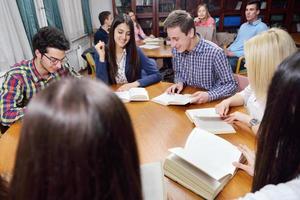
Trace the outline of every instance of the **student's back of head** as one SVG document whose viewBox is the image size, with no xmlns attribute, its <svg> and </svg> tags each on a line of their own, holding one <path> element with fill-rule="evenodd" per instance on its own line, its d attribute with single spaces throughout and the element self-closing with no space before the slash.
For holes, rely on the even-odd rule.
<svg viewBox="0 0 300 200">
<path fill-rule="evenodd" d="M 279 66 L 273 77 L 268 93 L 265 113 L 258 132 L 258 147 L 256 155 L 254 179 L 252 191 L 254 192 L 260 189 L 267 184 L 274 184 L 283 183 L 293 179 L 300 175 L 300 136 L 299 132 L 300 128 L 300 60 L 300 52 L 298 52 L 283 61 Z"/>
<path fill-rule="evenodd" d="M 36 95 L 28 105 L 22 129 L 10 191 L 10 196 L 14 199 L 30 200 L 53 199 L 69 200 L 84 199 L 141 199 L 141 186 L 139 168 L 139 162 L 133 129 L 129 116 L 122 102 L 105 86 L 99 82 L 86 79 L 64 79 L 53 84 Z"/>
</svg>

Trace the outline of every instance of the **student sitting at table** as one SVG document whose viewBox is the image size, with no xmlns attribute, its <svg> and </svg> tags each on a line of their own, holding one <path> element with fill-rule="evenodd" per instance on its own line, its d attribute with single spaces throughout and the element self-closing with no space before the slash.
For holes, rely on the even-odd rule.
<svg viewBox="0 0 300 200">
<path fill-rule="evenodd" d="M 258 137 L 256 157 L 245 145 L 240 148 L 248 161 L 247 165 L 240 163 L 234 163 L 234 165 L 242 169 L 246 170 L 249 174 L 254 175 L 251 193 L 246 194 L 241 200 L 258 200 L 264 199 L 281 200 L 279 199 L 293 200 L 300 199 L 300 133 L 299 135 L 300 126 L 300 52 L 298 52 L 283 61 L 279 66 L 275 73 L 269 88 L 268 93 L 265 112 L 260 126 L 258 132 Z"/>
<path fill-rule="evenodd" d="M 113 92 L 101 82 L 89 79 L 64 79 L 51 85 L 46 89 L 35 96 L 29 104 L 22 126 L 13 175 L 9 188 L 9 199 L 20 200 L 27 200 L 58 199 L 62 200 L 81 199 L 108 199 L 125 200 L 129 199 L 142 200 L 142 194 L 139 161 L 133 127 L 128 113 L 124 105 Z"/>
<path fill-rule="evenodd" d="M 242 91 L 216 105 L 216 110 L 220 115 L 221 117 L 225 117 L 225 121 L 229 123 L 234 123 L 234 121 L 239 121 L 246 124 L 256 133 L 264 112 L 267 92 L 270 83 L 274 72 L 279 64 L 284 59 L 296 51 L 296 47 L 294 42 L 290 35 L 285 31 L 277 28 L 273 28 L 265 32 L 263 32 L 252 38 L 245 43 L 245 58 L 249 81 L 250 84 Z M 229 108 L 232 106 L 240 106 L 245 105 L 249 114 L 245 114 L 240 112 L 235 112 L 228 115 Z"/>
<path fill-rule="evenodd" d="M 200 91 L 193 94 L 192 103 L 204 103 L 233 95 L 237 89 L 237 84 L 234 78 L 227 59 L 224 53 L 224 51 L 215 44 L 200 37 L 196 34 L 193 18 L 186 11 L 180 10 L 176 10 L 171 12 L 165 21 L 164 26 L 170 39 L 173 56 L 173 66 L 175 77 L 175 83 L 165 91 L 169 93 L 179 93 L 183 90 L 184 86 L 191 86 L 201 88 L 208 91 Z"/>
<path fill-rule="evenodd" d="M 155 61 L 145 56 L 141 49 L 137 47 L 135 41 L 134 36 L 134 32 L 133 23 L 129 16 L 124 14 L 116 17 L 113 22 L 111 28 L 109 37 L 108 48 L 106 48 L 104 43 L 100 41 L 95 45 L 96 53 L 94 54 L 94 58 L 96 65 L 96 76 L 103 81 L 108 84 L 124 84 L 117 90 L 121 91 L 128 90 L 134 87 L 144 87 L 160 81 L 161 77 L 159 73 L 158 68 Z"/>
<path fill-rule="evenodd" d="M 24 60 L 14 65 L 5 75 L 0 91 L 0 115 L 1 131 L 2 133 L 14 122 L 23 118 L 26 106 L 30 99 L 38 92 L 46 87 L 52 82 L 66 76 L 79 76 L 79 74 L 70 67 L 67 62 L 66 52 L 71 47 L 63 32 L 58 29 L 51 27 L 43 27 L 34 36 L 32 41 L 34 57 L 30 60 Z"/>
<path fill-rule="evenodd" d="M 113 19 L 112 15 L 110 11 L 103 11 L 99 14 L 98 18 L 101 25 L 94 35 L 94 44 L 96 44 L 100 41 L 104 42 L 106 45 L 108 42 L 109 34 L 109 30 L 111 26 Z"/>
<path fill-rule="evenodd" d="M 216 24 L 215 25 L 215 20 L 211 17 L 209 12 L 208 9 L 207 4 L 199 4 L 197 8 L 197 17 L 194 18 L 194 21 L 196 28 L 197 26 L 202 27 L 210 27 L 215 28 Z"/>
<path fill-rule="evenodd" d="M 133 22 L 134 26 L 134 33 L 136 42 L 140 43 L 145 39 L 148 37 L 145 33 L 144 32 L 142 28 L 138 22 L 136 16 L 136 14 L 131 10 L 126 13 L 130 16 L 130 17 Z M 151 34 L 149 37 L 154 38 L 153 34 L 152 36 Z"/>
</svg>

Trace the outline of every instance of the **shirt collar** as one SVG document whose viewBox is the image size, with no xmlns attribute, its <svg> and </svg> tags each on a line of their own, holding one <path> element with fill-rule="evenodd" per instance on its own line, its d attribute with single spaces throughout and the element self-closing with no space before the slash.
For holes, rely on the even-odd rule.
<svg viewBox="0 0 300 200">
<path fill-rule="evenodd" d="M 249 25 L 254 25 L 254 26 L 260 23 L 261 21 L 261 19 L 259 19 L 253 22 L 248 22 Z"/>
</svg>

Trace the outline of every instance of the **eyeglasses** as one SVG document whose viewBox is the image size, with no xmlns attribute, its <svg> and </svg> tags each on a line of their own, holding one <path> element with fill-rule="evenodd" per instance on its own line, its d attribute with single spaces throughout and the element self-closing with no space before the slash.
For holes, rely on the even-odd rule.
<svg viewBox="0 0 300 200">
<path fill-rule="evenodd" d="M 68 62 L 68 58 L 66 57 L 65 57 L 62 59 L 55 58 L 53 57 L 49 57 L 45 54 L 41 54 L 44 55 L 51 63 L 51 64 L 55 65 L 59 63 L 59 62 L 63 65 Z"/>
</svg>

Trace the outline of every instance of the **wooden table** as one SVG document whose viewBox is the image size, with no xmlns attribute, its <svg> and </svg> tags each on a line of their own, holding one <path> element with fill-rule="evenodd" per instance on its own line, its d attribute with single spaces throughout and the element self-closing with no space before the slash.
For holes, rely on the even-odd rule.
<svg viewBox="0 0 300 200">
<path fill-rule="evenodd" d="M 291 35 L 295 42 L 298 47 L 300 47 L 300 33 L 291 33 Z"/>
<path fill-rule="evenodd" d="M 184 113 L 186 109 L 212 107 L 218 102 L 214 102 L 201 105 L 177 106 L 164 106 L 150 102 L 133 102 L 125 104 L 131 118 L 135 131 L 139 154 L 141 164 L 163 160 L 169 154 L 168 149 L 172 147 L 184 146 L 186 140 L 189 134 L 193 130 L 194 126 L 188 119 Z M 16 123 L 0 138 L 0 172 L 11 172 L 13 166 L 16 148 L 19 139 L 20 123 Z M 224 189 L 217 197 L 217 199 L 230 199 L 241 196 L 250 191 L 251 188 L 252 178 L 244 172 L 239 170 L 230 182 L 226 185 Z M 167 190 L 169 199 L 192 200 L 203 199 L 194 193 L 186 189 L 180 185 L 165 177 Z M 223 138 L 236 145 L 241 143 L 246 144 L 253 149 L 255 138 L 246 127 L 238 126 L 236 128 L 237 134 L 219 135 Z M 162 93 L 171 84 L 161 82 L 146 88 L 148 89 L 150 99 Z M 194 88 L 186 88 L 183 93 L 191 93 L 197 90 Z M 242 107 L 232 109 L 233 111 L 245 109 Z"/>
<path fill-rule="evenodd" d="M 162 58 L 172 58 L 171 46 L 169 45 L 165 45 L 162 43 L 159 44 L 160 47 L 155 49 L 149 49 L 141 48 L 145 55 L 151 58 L 157 59 Z"/>
</svg>

